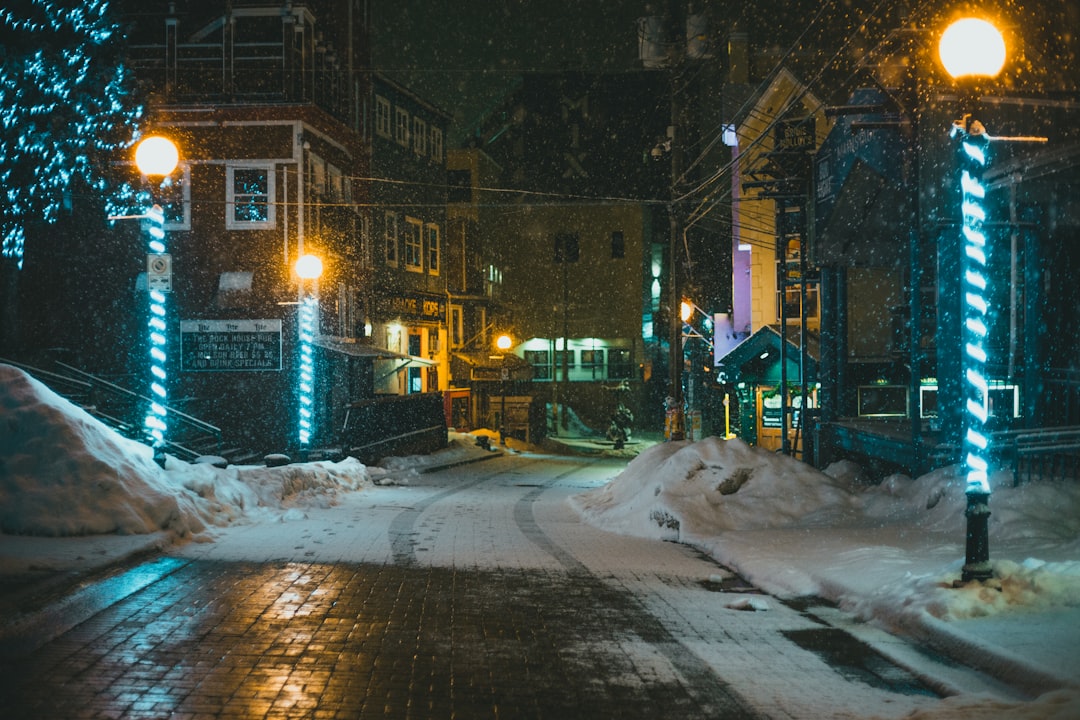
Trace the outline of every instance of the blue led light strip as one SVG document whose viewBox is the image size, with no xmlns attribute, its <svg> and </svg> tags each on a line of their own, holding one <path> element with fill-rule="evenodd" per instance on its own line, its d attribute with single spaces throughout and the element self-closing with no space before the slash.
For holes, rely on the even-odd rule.
<svg viewBox="0 0 1080 720">
<path fill-rule="evenodd" d="M 314 374 L 313 345 L 318 300 L 311 296 L 305 296 L 299 306 L 299 366 L 298 389 L 298 438 L 302 449 L 306 449 L 310 442 L 313 429 L 313 408 Z"/>
<path fill-rule="evenodd" d="M 145 421 L 145 426 L 155 449 L 155 457 L 162 457 L 167 429 L 167 373 L 166 369 L 167 349 L 167 297 L 165 293 L 156 288 L 149 288 L 149 313 L 148 328 L 149 332 L 150 380 L 151 401 Z M 166 250 L 163 212 L 161 207 L 156 204 L 146 212 L 150 254 L 163 254 Z"/>
<path fill-rule="evenodd" d="M 987 325 L 989 280 L 987 269 L 987 238 L 984 230 L 987 214 L 985 203 L 986 189 L 982 182 L 982 175 L 989 163 L 989 139 L 979 124 L 973 123 L 970 131 L 955 125 L 952 134 L 959 137 L 958 162 L 960 170 L 963 253 L 962 257 L 963 297 L 962 359 L 965 397 L 963 451 L 968 493 L 989 493 L 988 471 L 990 438 L 986 426 L 989 415 L 989 386 L 986 369 L 988 329 Z"/>
</svg>

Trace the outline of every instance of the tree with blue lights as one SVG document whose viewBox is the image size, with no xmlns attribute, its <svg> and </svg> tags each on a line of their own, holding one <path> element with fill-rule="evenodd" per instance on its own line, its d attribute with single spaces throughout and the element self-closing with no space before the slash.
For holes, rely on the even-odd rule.
<svg viewBox="0 0 1080 720">
<path fill-rule="evenodd" d="M 76 182 L 107 196 L 108 162 L 116 160 L 131 143 L 143 107 L 134 98 L 134 82 L 123 61 L 124 39 L 118 25 L 113 21 L 108 0 L 20 0 L 0 7 L 0 183 L 5 199 L 0 205 L 0 235 L 3 263 L 22 269 L 26 228 L 35 223 L 54 223 L 65 206 L 66 197 Z"/>
</svg>

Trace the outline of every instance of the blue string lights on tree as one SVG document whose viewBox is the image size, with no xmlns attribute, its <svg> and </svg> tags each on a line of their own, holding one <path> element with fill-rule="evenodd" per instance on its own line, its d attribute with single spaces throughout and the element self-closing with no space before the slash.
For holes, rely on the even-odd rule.
<svg viewBox="0 0 1080 720">
<path fill-rule="evenodd" d="M 108 195 L 106 162 L 118 152 L 130 146 L 143 108 L 132 99 L 133 81 L 121 59 L 123 37 L 110 15 L 110 3 L 105 0 L 24 0 L 13 7 L 0 7 L 0 167 L 0 181 L 4 202 L 0 204 L 0 255 L 22 268 L 27 227 L 33 222 L 55 223 L 76 178 L 103 195 Z"/>
</svg>

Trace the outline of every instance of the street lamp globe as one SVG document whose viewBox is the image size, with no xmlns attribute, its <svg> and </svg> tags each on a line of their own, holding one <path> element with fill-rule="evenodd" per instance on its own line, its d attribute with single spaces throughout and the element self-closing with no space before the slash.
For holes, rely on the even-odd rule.
<svg viewBox="0 0 1080 720">
<path fill-rule="evenodd" d="M 318 279 L 323 274 L 323 265 L 321 259 L 317 256 L 309 254 L 305 254 L 296 261 L 295 268 L 298 277 L 304 280 L 311 280 Z"/>
<path fill-rule="evenodd" d="M 179 161 L 179 154 L 176 146 L 170 139 L 160 136 L 149 136 L 138 143 L 135 153 L 135 161 L 138 168 L 143 175 L 149 176 L 167 176 L 174 171 Z"/>
<path fill-rule="evenodd" d="M 500 350 L 505 352 L 510 349 L 513 343 L 512 338 L 506 334 L 501 334 L 496 340 L 496 347 Z"/>
<path fill-rule="evenodd" d="M 942 34 L 939 44 L 939 56 L 946 71 L 955 79 L 966 77 L 995 77 L 1003 68 L 1006 58 L 1006 44 L 1000 31 L 991 23 L 985 20 L 976 18 L 963 18 L 952 23 Z"/>
</svg>

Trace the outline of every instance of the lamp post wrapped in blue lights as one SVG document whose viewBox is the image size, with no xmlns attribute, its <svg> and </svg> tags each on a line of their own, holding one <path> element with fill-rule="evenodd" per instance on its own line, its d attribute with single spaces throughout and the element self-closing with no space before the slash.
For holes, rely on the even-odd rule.
<svg viewBox="0 0 1080 720">
<path fill-rule="evenodd" d="M 316 294 L 307 292 L 307 285 L 309 281 L 313 283 L 322 275 L 323 269 L 322 261 L 315 255 L 305 254 L 298 259 L 295 266 L 300 285 L 298 313 L 298 392 L 297 396 L 298 408 L 298 440 L 301 459 L 306 459 L 314 429 L 314 394 L 315 380 L 314 343 L 318 326 L 318 298 Z"/>
<path fill-rule="evenodd" d="M 989 138 L 981 122 L 966 113 L 949 130 L 956 142 L 956 165 L 961 195 L 961 214 L 962 350 L 961 354 L 963 413 L 962 459 L 966 472 L 967 525 L 965 563 L 962 570 L 962 582 L 991 578 L 988 531 L 990 487 L 989 482 L 990 431 L 986 428 L 989 417 L 988 341 L 989 283 L 987 238 L 984 228 L 987 221 L 986 192 L 982 177 L 990 161 Z M 1005 64 L 1006 52 L 1003 36 L 990 22 L 974 18 L 963 18 L 952 23 L 943 33 L 939 45 L 939 55 L 945 69 L 954 79 L 995 77 Z"/>
<path fill-rule="evenodd" d="M 165 451 L 167 433 L 168 383 L 167 369 L 168 317 L 167 293 L 171 290 L 171 257 L 167 252 L 164 212 L 156 197 L 154 178 L 163 179 L 174 171 L 179 161 L 179 153 L 174 143 L 165 137 L 152 136 L 144 139 L 136 146 L 135 161 L 141 173 L 149 179 L 152 190 L 152 206 L 144 215 L 148 237 L 147 280 L 149 300 L 148 338 L 149 342 L 150 402 L 144 424 L 154 451 L 154 460 L 161 467 L 165 466 Z"/>
<path fill-rule="evenodd" d="M 952 123 L 950 134 L 956 142 L 956 167 L 961 196 L 960 211 L 961 217 L 962 349 L 961 355 L 963 414 L 962 457 L 966 473 L 967 522 L 965 562 L 960 582 L 982 581 L 991 577 L 988 532 L 990 486 L 989 482 L 991 435 L 987 427 L 990 414 L 988 361 L 989 357 L 990 273 L 988 269 L 988 239 L 985 230 L 989 223 L 983 174 L 991 163 L 991 142 L 1047 142 L 1046 137 L 1005 137 L 989 135 L 981 122 L 968 113 Z M 1003 35 L 987 20 L 964 18 L 953 22 L 940 37 L 939 54 L 943 67 L 957 81 L 996 77 L 1005 65 L 1007 50 Z"/>
</svg>

